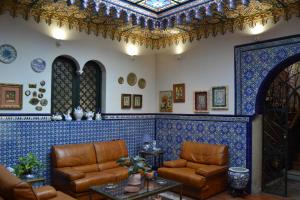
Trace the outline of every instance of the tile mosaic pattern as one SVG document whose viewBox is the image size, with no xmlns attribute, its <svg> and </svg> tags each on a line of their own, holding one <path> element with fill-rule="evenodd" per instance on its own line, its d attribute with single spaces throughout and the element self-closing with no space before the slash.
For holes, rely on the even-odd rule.
<svg viewBox="0 0 300 200">
<path fill-rule="evenodd" d="M 273 41 L 255 44 L 235 48 L 235 59 L 236 67 L 235 65 L 236 73 L 236 114 L 243 115 L 251 115 L 255 114 L 255 108 L 256 98 L 258 94 L 259 89 L 267 75 L 283 61 L 292 56 L 296 54 L 300 53 L 300 36 L 295 36 L 295 37 Z"/>
<path fill-rule="evenodd" d="M 15 165 L 18 157 L 23 156 L 32 151 L 45 165 L 45 167 L 40 174 L 47 179 L 47 183 L 49 183 L 50 177 L 50 150 L 52 145 L 79 143 L 86 143 L 98 141 L 107 141 L 115 139 L 124 139 L 126 140 L 130 155 L 136 155 L 141 147 L 142 143 L 143 134 L 147 133 L 154 137 L 155 118 L 150 119 L 134 119 L 91 121 L 84 121 L 78 122 L 74 121 L 70 122 L 63 121 L 59 122 L 52 122 L 48 121 L 40 122 L 0 122 L 0 150 L 1 154 L 0 159 L 0 163 L 9 166 Z"/>
<path fill-rule="evenodd" d="M 184 141 L 194 141 L 203 143 L 218 144 L 224 144 L 229 146 L 230 166 L 240 166 L 247 167 L 250 165 L 249 160 L 247 164 L 248 153 L 251 148 L 248 144 L 247 140 L 250 134 L 248 128 L 248 118 L 245 117 L 240 120 L 232 118 L 222 117 L 218 117 L 207 117 L 203 120 L 197 120 L 193 117 L 186 118 L 185 121 L 179 118 L 171 117 L 168 120 L 166 117 L 160 118 L 158 117 L 156 121 L 156 136 L 159 146 L 165 151 L 164 158 L 166 160 L 173 160 L 179 158 L 180 150 L 181 146 Z"/>
</svg>

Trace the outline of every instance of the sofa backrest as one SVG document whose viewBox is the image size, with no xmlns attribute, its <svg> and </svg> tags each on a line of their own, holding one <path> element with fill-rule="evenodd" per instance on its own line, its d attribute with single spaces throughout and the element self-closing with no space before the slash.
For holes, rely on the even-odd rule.
<svg viewBox="0 0 300 200">
<path fill-rule="evenodd" d="M 83 169 L 80 171 L 85 171 L 85 172 L 94 170 L 95 169 L 97 170 L 96 160 L 96 156 L 94 146 L 91 142 L 90 144 L 72 144 L 60 145 L 52 146 L 52 154 L 51 152 L 53 166 L 54 168 L 71 167 L 78 167 Z"/>
<path fill-rule="evenodd" d="M 109 141 L 94 143 L 97 159 L 98 164 L 103 164 L 109 162 L 114 162 L 120 158 L 121 157 L 127 157 L 128 155 L 128 150 L 126 144 L 124 140 L 115 140 L 113 141 Z"/>
<path fill-rule="evenodd" d="M 188 161 L 202 164 L 221 165 L 227 165 L 228 161 L 228 147 L 224 145 L 214 144 L 206 144 L 194 142 L 184 142 L 182 146 L 181 153 L 180 157 Z"/>
<path fill-rule="evenodd" d="M 0 165 L 0 197 L 1 197 L 6 200 L 37 200 L 37 198 L 34 193 L 31 186 L 28 183 L 24 182 L 12 174 L 9 171 L 8 172 L 4 166 Z"/>
</svg>

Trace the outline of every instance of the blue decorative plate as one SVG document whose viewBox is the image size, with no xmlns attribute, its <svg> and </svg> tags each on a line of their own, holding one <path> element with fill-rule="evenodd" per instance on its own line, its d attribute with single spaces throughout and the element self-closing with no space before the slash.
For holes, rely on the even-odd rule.
<svg viewBox="0 0 300 200">
<path fill-rule="evenodd" d="M 12 63 L 17 57 L 17 53 L 16 49 L 12 46 L 7 44 L 4 44 L 0 46 L 0 61 L 6 64 Z"/>
<path fill-rule="evenodd" d="M 31 63 L 31 66 L 33 70 L 34 71 L 38 73 L 40 73 L 44 71 L 46 67 L 46 63 L 43 59 L 39 58 L 34 59 Z"/>
</svg>

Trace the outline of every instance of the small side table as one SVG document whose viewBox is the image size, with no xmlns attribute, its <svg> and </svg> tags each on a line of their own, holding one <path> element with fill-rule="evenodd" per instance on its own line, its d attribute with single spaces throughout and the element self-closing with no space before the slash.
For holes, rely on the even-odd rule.
<svg viewBox="0 0 300 200">
<path fill-rule="evenodd" d="M 149 156 L 153 157 L 154 161 L 154 167 L 153 165 L 154 170 L 156 170 L 160 167 L 162 166 L 163 162 L 163 156 L 164 152 L 162 150 L 154 151 L 149 151 L 141 150 L 139 153 L 141 157 L 146 158 L 148 156 Z"/>
<path fill-rule="evenodd" d="M 22 178 L 22 181 L 27 182 L 29 184 L 33 187 L 39 187 L 43 185 L 45 181 L 45 178 L 41 177 L 35 177 L 33 178 Z"/>
</svg>

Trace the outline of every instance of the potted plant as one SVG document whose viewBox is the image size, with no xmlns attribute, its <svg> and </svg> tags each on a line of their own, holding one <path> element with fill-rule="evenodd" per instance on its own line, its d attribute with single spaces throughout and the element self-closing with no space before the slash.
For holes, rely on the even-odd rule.
<svg viewBox="0 0 300 200">
<path fill-rule="evenodd" d="M 144 174 L 150 171 L 151 171 L 151 167 L 145 162 L 145 159 L 139 156 L 134 156 L 136 157 L 122 157 L 117 160 L 117 163 L 121 166 L 128 168 L 129 179 L 128 180 L 128 184 L 133 185 L 137 185 L 141 184 L 141 174 Z"/>
<path fill-rule="evenodd" d="M 33 172 L 42 168 L 42 163 L 38 160 L 34 154 L 30 153 L 26 155 L 28 156 L 20 157 L 17 164 L 17 165 L 14 166 L 14 171 L 16 175 L 17 176 L 21 178 L 23 177 L 28 178 L 33 178 L 34 176 Z"/>
</svg>

